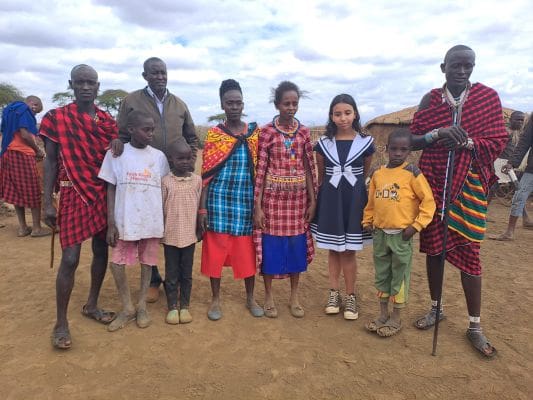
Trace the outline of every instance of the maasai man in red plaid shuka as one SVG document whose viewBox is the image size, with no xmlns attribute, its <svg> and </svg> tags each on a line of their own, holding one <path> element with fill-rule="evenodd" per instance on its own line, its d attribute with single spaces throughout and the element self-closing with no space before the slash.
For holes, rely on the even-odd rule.
<svg viewBox="0 0 533 400">
<path fill-rule="evenodd" d="M 108 256 L 108 249 L 105 237 L 107 224 L 106 215 L 106 184 L 97 175 L 107 150 L 111 145 L 117 154 L 121 154 L 122 144 L 118 139 L 118 130 L 115 122 L 109 114 L 96 107 L 94 103 L 99 88 L 98 75 L 92 67 L 85 65 L 78 65 L 72 69 L 69 84 L 74 93 L 74 103 L 49 111 L 41 122 L 40 133 L 45 139 L 46 158 L 45 163 L 45 186 L 44 190 L 45 222 L 53 228 L 59 226 L 61 246 L 63 251 L 56 282 L 57 319 L 52 335 L 52 343 L 55 348 L 66 349 L 72 347 L 67 318 L 67 310 L 71 292 L 74 284 L 74 276 L 79 260 L 82 241 L 92 237 L 93 260 L 91 266 L 91 287 L 87 303 L 82 308 L 82 315 L 108 325 L 116 314 L 98 308 L 97 303 L 99 292 L 106 272 Z M 52 202 L 52 195 L 58 183 L 60 190 L 59 208 L 57 214 Z"/>
<path fill-rule="evenodd" d="M 426 262 L 432 305 L 431 311 L 414 322 L 418 329 L 427 329 L 436 323 L 437 300 L 442 295 L 439 273 L 441 254 L 444 250 L 448 262 L 460 269 L 462 283 L 466 299 L 470 324 L 466 334 L 473 346 L 485 356 L 492 357 L 497 351 L 482 333 L 480 325 L 481 291 L 481 266 L 479 257 L 480 245 L 485 230 L 486 198 L 490 186 L 495 180 L 492 164 L 505 146 L 507 139 L 500 100 L 495 90 L 478 83 L 471 84 L 469 80 L 475 64 L 475 53 L 467 46 L 459 45 L 448 50 L 441 67 L 447 81 L 442 88 L 434 89 L 424 96 L 412 121 L 411 130 L 414 135 L 414 149 L 424 149 L 419 164 L 432 189 L 437 206 L 437 211 L 432 222 L 421 234 L 421 251 L 427 254 Z M 443 249 L 444 224 L 441 219 L 448 155 L 451 149 L 455 150 L 454 170 L 452 178 L 448 225 L 447 249 Z M 440 313 L 440 318 L 445 319 L 444 314 Z"/>
</svg>

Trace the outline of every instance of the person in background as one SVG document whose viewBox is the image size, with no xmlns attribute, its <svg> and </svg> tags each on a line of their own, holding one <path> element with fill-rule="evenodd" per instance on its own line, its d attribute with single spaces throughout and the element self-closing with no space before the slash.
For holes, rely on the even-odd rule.
<svg viewBox="0 0 533 400">
<path fill-rule="evenodd" d="M 41 190 L 40 179 L 35 162 L 43 160 L 45 153 L 38 145 L 36 139 L 38 131 L 35 115 L 41 112 L 43 108 L 41 100 L 36 96 L 31 95 L 26 98 L 24 102 L 18 101 L 9 104 L 3 109 L 1 126 L 2 138 L 0 157 L 0 198 L 6 202 L 14 205 L 19 225 L 17 236 L 22 237 L 28 236 L 39 237 L 50 235 L 51 231 L 41 227 Z M 32 216 L 32 227 L 27 226 L 25 208 L 30 208 Z"/>
</svg>

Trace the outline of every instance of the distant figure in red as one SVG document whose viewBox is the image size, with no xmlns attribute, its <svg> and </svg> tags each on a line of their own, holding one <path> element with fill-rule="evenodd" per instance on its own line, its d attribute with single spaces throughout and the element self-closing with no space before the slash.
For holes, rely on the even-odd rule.
<svg viewBox="0 0 533 400">
<path fill-rule="evenodd" d="M 15 206 L 19 226 L 17 237 L 23 237 L 27 236 L 40 237 L 52 234 L 48 229 L 43 229 L 41 225 L 41 192 L 40 179 L 35 162 L 42 160 L 45 155 L 43 150 L 37 146 L 36 137 L 38 130 L 35 115 L 41 112 L 43 107 L 40 99 L 35 96 L 28 96 L 24 102 L 16 101 L 6 106 L 2 113 L 2 121 L 0 130 L 2 134 L 2 141 L 0 155 L 0 199 Z M 25 214 L 25 208 L 30 208 L 32 215 L 32 228 L 27 225 Z"/>
</svg>

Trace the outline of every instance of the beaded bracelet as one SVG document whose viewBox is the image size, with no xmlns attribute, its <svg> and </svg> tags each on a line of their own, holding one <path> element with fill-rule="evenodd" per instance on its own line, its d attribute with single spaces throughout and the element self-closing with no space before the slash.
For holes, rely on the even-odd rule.
<svg viewBox="0 0 533 400">
<path fill-rule="evenodd" d="M 199 208 L 197 213 L 200 215 L 207 215 L 207 209 L 203 208 Z"/>
<path fill-rule="evenodd" d="M 424 140 L 425 138 L 426 143 L 430 144 L 437 140 L 438 138 L 438 134 L 439 130 L 437 129 L 435 129 L 429 132 L 424 135 Z"/>
</svg>

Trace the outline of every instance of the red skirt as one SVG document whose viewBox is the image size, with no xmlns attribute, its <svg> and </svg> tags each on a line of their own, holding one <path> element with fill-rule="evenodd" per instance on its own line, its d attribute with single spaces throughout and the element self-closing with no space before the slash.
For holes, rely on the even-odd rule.
<svg viewBox="0 0 533 400">
<path fill-rule="evenodd" d="M 478 276 L 482 274 L 482 268 L 480 260 L 480 243 L 470 241 L 452 230 L 448 229 L 446 260 L 453 265 L 466 274 Z M 432 221 L 420 234 L 420 251 L 428 255 L 435 256 L 441 254 L 443 249 L 444 224 L 440 221 L 440 217 L 436 213 Z"/>
<path fill-rule="evenodd" d="M 256 256 L 252 236 L 238 236 L 210 231 L 206 231 L 203 238 L 201 266 L 201 273 L 211 278 L 220 278 L 223 266 L 231 266 L 233 270 L 234 279 L 241 279 L 250 277 L 256 275 Z"/>
<path fill-rule="evenodd" d="M 17 206 L 29 208 L 41 208 L 41 193 L 40 180 L 36 165 L 36 161 L 35 156 L 26 155 L 18 151 L 7 150 L 0 159 L 0 198 L 6 202 Z"/>
<path fill-rule="evenodd" d="M 104 240 L 106 239 L 107 219 L 107 208 L 105 195 L 99 200 L 92 205 L 87 205 L 82 199 L 73 187 L 61 187 L 60 194 L 58 217 L 58 223 L 60 234 L 60 241 L 62 249 L 78 244 L 94 236 L 97 236 Z"/>
</svg>

